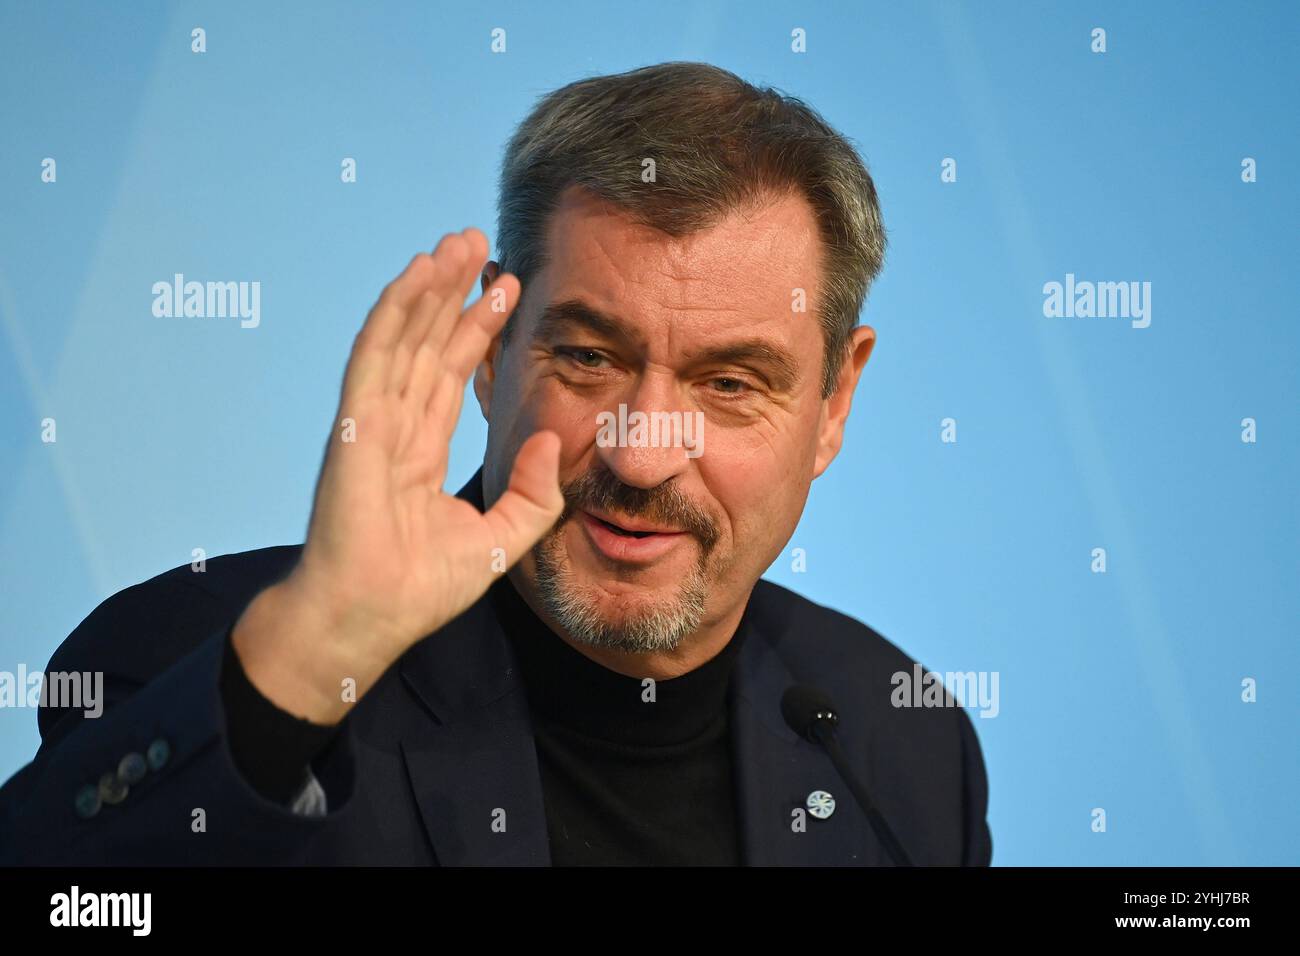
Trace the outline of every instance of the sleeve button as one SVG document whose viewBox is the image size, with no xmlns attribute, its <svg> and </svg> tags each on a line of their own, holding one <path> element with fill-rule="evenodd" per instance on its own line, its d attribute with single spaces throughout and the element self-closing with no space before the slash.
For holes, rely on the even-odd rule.
<svg viewBox="0 0 1300 956">
<path fill-rule="evenodd" d="M 84 819 L 92 818 L 98 813 L 101 807 L 101 800 L 98 788 L 89 784 L 82 787 L 77 791 L 75 799 L 75 806 L 78 816 Z"/>
<path fill-rule="evenodd" d="M 98 791 L 100 799 L 106 804 L 113 805 L 121 803 L 126 797 L 129 791 L 129 787 L 119 779 L 115 772 L 110 771 L 103 774 L 99 780 Z"/>
<path fill-rule="evenodd" d="M 131 786 L 140 782 L 146 775 L 148 771 L 148 766 L 144 756 L 136 752 L 131 752 L 124 756 L 118 765 L 117 774 L 120 781 L 127 786 Z"/>
<path fill-rule="evenodd" d="M 146 754 L 149 769 L 156 771 L 162 768 L 167 762 L 170 756 L 170 747 L 165 739 L 159 738 L 153 741 L 147 749 Z"/>
</svg>

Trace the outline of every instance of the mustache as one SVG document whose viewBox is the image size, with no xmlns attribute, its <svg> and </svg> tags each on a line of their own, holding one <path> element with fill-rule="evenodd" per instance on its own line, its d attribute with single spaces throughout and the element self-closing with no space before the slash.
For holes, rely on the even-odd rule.
<svg viewBox="0 0 1300 956">
<path fill-rule="evenodd" d="M 564 484 L 561 490 L 566 504 L 557 526 L 564 524 L 576 511 L 592 509 L 623 514 L 678 528 L 696 537 L 701 543 L 704 553 L 708 554 L 716 544 L 720 534 L 716 522 L 710 514 L 697 506 L 674 485 L 670 483 L 647 489 L 632 487 L 622 482 L 607 469 L 597 469 L 586 473 Z"/>
</svg>

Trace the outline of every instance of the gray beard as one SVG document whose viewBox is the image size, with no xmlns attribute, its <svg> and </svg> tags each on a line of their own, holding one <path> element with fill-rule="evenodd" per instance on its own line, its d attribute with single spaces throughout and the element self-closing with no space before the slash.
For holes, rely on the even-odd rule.
<svg viewBox="0 0 1300 956">
<path fill-rule="evenodd" d="M 678 648 L 682 640 L 697 630 L 703 618 L 707 594 L 706 557 L 702 555 L 699 562 L 685 578 L 674 596 L 649 609 L 633 613 L 616 626 L 600 616 L 598 588 L 575 583 L 562 540 L 564 524 L 547 533 L 534 550 L 539 598 L 555 621 L 574 642 L 594 647 L 637 653 L 672 651 Z"/>
</svg>

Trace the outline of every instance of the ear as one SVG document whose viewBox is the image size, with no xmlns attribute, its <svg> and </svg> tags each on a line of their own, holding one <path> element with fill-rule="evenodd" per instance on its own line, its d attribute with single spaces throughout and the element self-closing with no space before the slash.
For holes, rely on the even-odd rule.
<svg viewBox="0 0 1300 956">
<path fill-rule="evenodd" d="M 473 381 L 474 392 L 479 403 L 484 420 L 489 420 L 490 405 L 495 377 L 495 364 L 500 344 L 500 335 L 493 337 L 484 359 L 476 368 Z M 485 293 L 492 282 L 496 279 L 500 272 L 499 264 L 489 259 L 485 264 L 481 278 L 481 293 Z"/>
<path fill-rule="evenodd" d="M 816 457 L 813 478 L 819 477 L 837 455 L 842 445 L 844 430 L 849 413 L 854 390 L 876 342 L 874 331 L 870 326 L 858 326 L 852 333 L 848 352 L 841 366 L 837 380 L 836 388 L 832 395 L 823 400 L 818 432 Z"/>
</svg>

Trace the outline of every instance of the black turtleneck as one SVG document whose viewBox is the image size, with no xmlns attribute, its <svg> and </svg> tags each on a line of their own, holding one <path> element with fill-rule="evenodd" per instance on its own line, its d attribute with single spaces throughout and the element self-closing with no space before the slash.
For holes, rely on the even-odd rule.
<svg viewBox="0 0 1300 956">
<path fill-rule="evenodd" d="M 516 652 L 529 701 L 541 773 L 553 865 L 739 865 L 731 760 L 728 699 L 732 666 L 744 632 L 743 627 L 718 655 L 696 669 L 673 679 L 650 682 L 611 671 L 574 649 L 542 623 L 505 577 L 491 588 L 488 595 Z"/>
<path fill-rule="evenodd" d="M 566 643 L 537 618 L 504 575 L 486 594 L 515 651 L 532 716 L 553 865 L 738 865 L 742 859 L 736 820 L 729 726 L 730 677 L 745 630 L 743 624 L 722 651 L 708 662 L 677 678 L 649 683 L 604 668 Z M 286 804 L 303 779 L 306 765 L 328 742 L 336 729 L 308 723 L 276 707 L 249 682 L 228 639 L 222 687 L 233 757 L 250 784 L 269 798 Z"/>
</svg>

